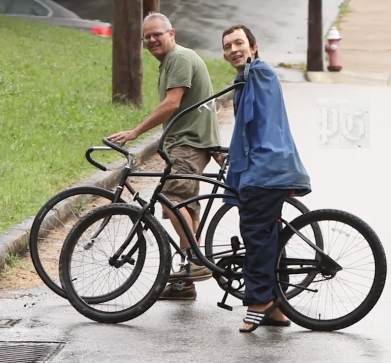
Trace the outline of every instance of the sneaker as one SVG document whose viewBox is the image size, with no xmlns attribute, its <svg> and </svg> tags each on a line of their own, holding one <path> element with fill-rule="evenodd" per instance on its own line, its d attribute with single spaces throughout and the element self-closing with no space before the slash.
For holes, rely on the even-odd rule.
<svg viewBox="0 0 391 363">
<path fill-rule="evenodd" d="M 190 272 L 186 266 L 183 266 L 179 272 L 172 273 L 169 278 L 169 282 L 174 282 L 179 280 L 194 281 L 202 281 L 208 279 L 213 276 L 210 270 L 204 266 L 199 266 L 191 262 L 190 263 Z"/>
<path fill-rule="evenodd" d="M 160 296 L 159 296 L 158 300 L 195 300 L 197 295 L 194 284 L 191 284 L 187 285 L 183 283 L 172 283 L 167 285 Z"/>
</svg>

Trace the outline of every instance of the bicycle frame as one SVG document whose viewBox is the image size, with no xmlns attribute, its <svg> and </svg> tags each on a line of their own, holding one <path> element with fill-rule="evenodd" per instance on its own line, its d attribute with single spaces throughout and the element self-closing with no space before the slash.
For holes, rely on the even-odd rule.
<svg viewBox="0 0 391 363">
<path fill-rule="evenodd" d="M 158 202 L 172 211 L 180 224 L 190 245 L 190 249 L 204 265 L 217 274 L 226 275 L 226 271 L 209 261 L 202 253 L 196 241 L 200 236 L 213 202 L 217 198 L 235 198 L 236 192 L 234 189 L 221 182 L 223 178 L 226 168 L 226 164 L 221 168 L 219 173 L 215 174 L 196 175 L 180 174 L 171 174 L 172 162 L 168 154 L 164 149 L 164 141 L 169 131 L 177 120 L 186 114 L 192 111 L 222 95 L 236 88 L 243 86 L 246 82 L 238 82 L 213 95 L 189 107 L 176 115 L 168 124 L 163 133 L 159 143 L 158 153 L 166 163 L 166 167 L 162 173 L 142 173 L 132 172 L 131 162 L 129 159 L 129 153 L 124 149 L 106 139 L 102 140 L 106 145 L 126 156 L 129 164 L 125 166 L 120 176 L 120 180 L 115 192 L 114 202 L 118 201 L 125 185 L 134 196 L 134 200 L 138 202 L 142 207 L 140 217 L 135 223 L 133 227 L 122 246 L 116 251 L 110 260 L 110 263 L 115 266 L 120 261 L 117 261 L 136 233 L 140 223 L 145 213 L 149 213 L 154 214 L 155 203 Z M 212 184 L 214 189 L 211 194 L 195 196 L 175 205 L 166 197 L 161 193 L 165 182 L 170 179 L 182 179 L 195 180 Z M 149 203 L 141 199 L 131 186 L 126 180 L 130 176 L 150 176 L 155 177 L 160 176 L 160 180 L 154 191 Z M 207 207 L 202 217 L 200 225 L 194 237 L 189 226 L 179 210 L 189 204 L 203 199 L 208 199 Z M 170 237 L 169 239 L 171 244 L 182 257 L 187 257 Z M 122 259 L 127 259 L 131 258 L 131 254 L 137 249 L 138 242 Z M 218 188 L 222 188 L 231 194 L 217 194 Z M 95 236 L 97 236 L 107 223 L 107 221 L 103 221 L 101 227 Z M 212 176 L 220 180 L 211 179 Z M 103 169 L 94 162 L 93 164 Z M 87 158 L 90 161 L 87 150 Z"/>
<path fill-rule="evenodd" d="M 132 186 L 128 179 L 130 177 L 163 177 L 163 172 L 141 172 L 133 171 L 133 161 L 130 155 L 127 155 L 128 161 L 127 165 L 122 169 L 119 175 L 118 182 L 115 188 L 113 203 L 120 201 L 124 189 L 127 189 L 133 197 L 133 200 L 137 202 L 143 208 L 148 202 L 141 198 L 139 194 Z M 204 228 L 215 198 L 217 198 L 217 189 L 225 184 L 217 183 L 211 192 L 208 196 L 202 196 L 200 199 L 209 199 L 206 205 L 197 229 L 195 238 L 198 240 Z M 226 158 L 217 173 L 203 173 L 201 177 L 212 179 L 212 178 L 220 182 L 225 180 L 225 174 L 228 163 L 228 158 Z M 92 147 L 87 150 L 86 155 L 87 160 L 92 164 L 102 170 L 107 170 L 107 168 L 93 159 L 91 155 L 94 151 L 101 150 L 112 150 L 112 147 L 102 147 Z M 176 251 L 182 258 L 186 258 L 186 253 L 180 249 L 178 245 L 168 232 L 167 234 L 170 243 Z M 194 175 L 186 174 L 175 174 L 167 176 L 167 179 L 194 179 Z M 106 225 L 108 221 L 105 221 L 97 231 L 94 236 L 95 239 Z M 195 198 L 182 203 L 178 208 L 180 208 L 199 199 Z M 219 193 L 218 197 L 228 197 Z M 226 152 L 226 148 L 221 148 L 222 152 Z M 149 211 L 153 214 L 151 206 Z"/>
<path fill-rule="evenodd" d="M 164 206 L 171 210 L 179 222 L 184 232 L 190 246 L 190 250 L 187 256 L 191 258 L 192 251 L 202 264 L 218 275 L 223 275 L 227 277 L 234 277 L 240 273 L 227 271 L 212 263 L 208 258 L 203 255 L 197 242 L 207 218 L 209 212 L 214 199 L 219 198 L 235 198 L 237 194 L 235 190 L 227 185 L 218 180 L 214 180 L 209 177 L 205 176 L 181 174 L 171 174 L 172 162 L 168 153 L 164 148 L 164 142 L 170 130 L 176 121 L 188 113 L 224 94 L 234 89 L 245 85 L 245 82 L 238 82 L 216 94 L 187 108 L 179 113 L 169 122 L 162 135 L 159 142 L 158 153 L 166 163 L 166 167 L 161 175 L 160 180 L 151 197 L 149 203 L 143 200 L 135 193 L 134 199 L 139 202 L 142 207 L 141 214 L 138 220 L 134 225 L 126 240 L 112 258 L 113 262 L 120 257 L 121 253 L 125 250 L 136 233 L 139 224 L 146 213 L 154 214 L 154 207 L 156 202 L 160 202 Z M 213 190 L 211 194 L 197 196 L 186 200 L 178 204 L 174 204 L 166 197 L 161 193 L 165 183 L 168 179 L 186 179 L 209 183 L 213 185 Z M 194 236 L 191 229 L 182 215 L 180 209 L 193 202 L 198 201 L 208 199 L 207 214 L 203 214 L 202 224 Z M 323 264 L 334 271 L 338 271 L 340 266 L 333 260 L 286 221 L 283 221 L 286 226 L 290 228 L 310 246 L 316 250 L 320 255 Z M 132 173 L 130 165 L 125 168 L 121 178 L 122 185 L 126 185 L 126 178 L 131 175 L 156 176 L 160 175 L 156 173 Z M 104 138 L 103 142 L 107 145 L 123 154 L 128 155 L 124 149 Z M 170 242 L 183 258 L 184 254 L 170 236 Z M 129 259 L 137 248 L 138 242 L 124 258 Z M 222 188 L 231 194 L 217 194 L 218 188 Z M 116 195 L 122 193 L 122 186 L 118 185 Z M 218 177 L 222 177 L 225 173 L 220 171 Z M 134 190 L 129 186 L 130 191 Z"/>
<path fill-rule="evenodd" d="M 184 253 L 167 232 L 169 242 L 182 257 L 192 259 L 194 254 L 199 261 L 217 275 L 222 275 L 228 278 L 235 278 L 240 276 L 240 273 L 225 270 L 210 261 L 201 251 L 197 241 L 201 234 L 214 200 L 218 198 L 235 198 L 237 194 L 235 190 L 222 182 L 227 165 L 226 163 L 220 169 L 219 173 L 215 174 L 194 175 L 184 174 L 171 174 L 172 163 L 168 154 L 164 149 L 164 140 L 174 123 L 181 117 L 187 113 L 192 111 L 204 104 L 228 92 L 237 87 L 244 85 L 246 82 L 239 82 L 212 96 L 184 110 L 175 116 L 169 123 L 167 127 L 164 131 L 159 143 L 158 153 L 166 163 L 166 167 L 162 173 L 133 172 L 131 162 L 127 151 L 105 139 L 102 141 L 111 148 L 127 156 L 129 163 L 123 170 L 120 176 L 120 181 L 116 189 L 114 202 L 118 201 L 121 195 L 124 186 L 133 194 L 134 200 L 138 202 L 142 208 L 138 219 L 129 233 L 125 241 L 112 257 L 109 262 L 114 266 L 122 264 L 118 260 L 123 252 L 130 243 L 136 233 L 143 218 L 146 213 L 154 214 L 156 201 L 171 210 L 179 222 L 191 247 Z M 212 184 L 213 188 L 211 193 L 190 198 L 180 203 L 174 204 L 166 197 L 161 193 L 166 181 L 171 179 L 180 179 L 195 180 Z M 159 185 L 157 185 L 149 202 L 144 201 L 126 180 L 130 176 L 139 176 L 160 177 Z M 205 199 L 208 200 L 207 205 L 202 217 L 200 225 L 194 236 L 191 229 L 179 210 L 191 203 Z M 283 223 L 306 242 L 311 247 L 316 250 L 321 258 L 322 266 L 330 271 L 339 271 L 340 266 L 313 243 L 310 241 L 298 231 L 294 229 L 292 225 L 283 219 Z M 125 256 L 120 257 L 124 264 L 138 248 L 138 241 L 135 245 Z M 229 194 L 217 194 L 218 188 L 223 188 Z M 220 252 L 223 256 L 231 251 Z M 106 223 L 102 223 L 103 228 Z"/>
<path fill-rule="evenodd" d="M 320 258 L 319 261 L 314 260 L 292 259 L 289 260 L 294 260 L 295 264 L 301 260 L 301 264 L 311 264 L 319 268 L 324 271 L 327 271 L 327 274 L 334 274 L 343 269 L 335 260 L 330 257 L 320 248 L 309 239 L 303 234 L 295 228 L 287 221 L 281 218 L 282 223 L 283 223 L 305 242 L 308 246 L 315 250 L 319 254 Z M 300 274 L 298 273 L 308 272 L 306 268 L 300 268 L 302 269 L 297 269 L 295 273 Z"/>
</svg>

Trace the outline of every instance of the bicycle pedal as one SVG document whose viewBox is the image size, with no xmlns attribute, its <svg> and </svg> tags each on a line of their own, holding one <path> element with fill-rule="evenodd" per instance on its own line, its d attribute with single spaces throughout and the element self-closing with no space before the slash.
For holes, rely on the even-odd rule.
<svg viewBox="0 0 391 363">
<path fill-rule="evenodd" d="M 233 252 L 233 254 L 237 254 L 236 253 L 240 248 L 240 241 L 238 237 L 239 236 L 234 236 L 232 237 L 231 238 L 231 245 Z"/>
<path fill-rule="evenodd" d="M 232 306 L 226 304 L 222 302 L 217 302 L 217 306 L 226 310 L 231 311 L 233 310 Z"/>
</svg>

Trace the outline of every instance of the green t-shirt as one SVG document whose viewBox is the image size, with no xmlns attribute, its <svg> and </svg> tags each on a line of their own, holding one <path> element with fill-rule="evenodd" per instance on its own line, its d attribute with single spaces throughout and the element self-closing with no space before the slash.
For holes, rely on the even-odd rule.
<svg viewBox="0 0 391 363">
<path fill-rule="evenodd" d="M 175 49 L 166 55 L 161 64 L 159 70 L 160 74 L 159 79 L 159 92 L 161 102 L 166 96 L 166 91 L 172 88 L 181 87 L 187 88 L 183 96 L 180 107 L 176 114 L 213 94 L 213 89 L 207 68 L 203 60 L 193 50 L 176 45 Z M 220 144 L 215 112 L 203 107 L 199 110 L 195 110 L 179 118 L 172 127 L 169 132 L 166 139 L 166 146 L 168 149 L 174 146 L 187 145 L 198 148 L 206 148 L 216 146 Z M 168 121 L 163 124 L 163 128 L 167 127 Z"/>
</svg>

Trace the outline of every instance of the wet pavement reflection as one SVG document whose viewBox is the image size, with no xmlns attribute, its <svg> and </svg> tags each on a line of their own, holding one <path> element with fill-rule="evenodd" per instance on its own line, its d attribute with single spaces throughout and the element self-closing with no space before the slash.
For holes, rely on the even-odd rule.
<svg viewBox="0 0 391 363">
<path fill-rule="evenodd" d="M 253 334 L 238 334 L 238 327 L 244 314 L 244 309 L 237 300 L 233 313 L 216 307 L 214 303 L 222 293 L 214 281 L 209 280 L 198 284 L 199 297 L 196 302 L 158 302 L 148 311 L 137 319 L 122 324 L 108 325 L 91 322 L 81 316 L 66 303 L 46 290 L 35 290 L 31 296 L 14 300 L 1 299 L 2 308 L 8 309 L 9 314 L 15 316 L 23 313 L 23 319 L 10 329 L 2 329 L 2 340 L 28 340 L 66 342 L 65 346 L 53 360 L 55 362 L 165 362 L 188 360 L 195 362 L 296 362 L 300 361 L 317 362 L 386 362 L 391 353 L 388 344 L 387 331 L 379 324 L 374 324 L 379 318 L 377 313 L 348 329 L 338 332 L 325 333 L 308 331 L 295 325 L 289 328 L 268 327 L 260 328 Z M 42 301 L 32 308 L 31 303 L 34 299 Z"/>
</svg>

